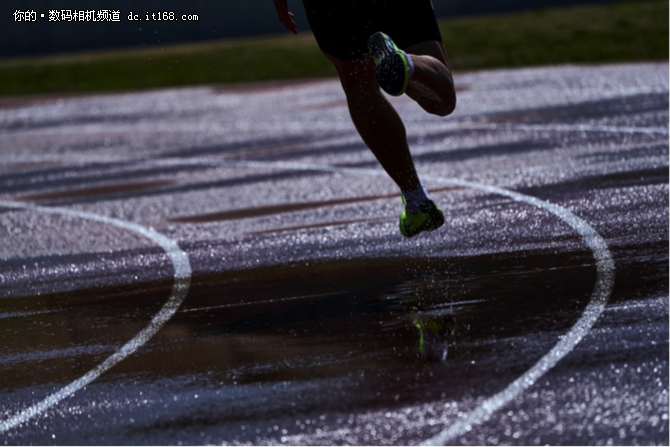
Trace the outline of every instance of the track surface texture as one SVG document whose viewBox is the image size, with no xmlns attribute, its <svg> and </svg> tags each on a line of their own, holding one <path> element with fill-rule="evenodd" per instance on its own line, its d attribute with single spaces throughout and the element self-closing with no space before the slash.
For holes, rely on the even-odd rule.
<svg viewBox="0 0 670 447">
<path fill-rule="evenodd" d="M 458 110 L 448 118 L 430 117 L 408 98 L 393 99 L 404 120 L 419 173 L 448 221 L 440 230 L 405 240 L 398 231 L 401 196 L 354 131 L 339 84 L 335 80 L 229 88 L 202 87 L 111 95 L 0 101 L 0 443 L 9 444 L 455 444 L 532 444 L 591 445 L 668 444 L 668 66 L 653 63 L 631 65 L 567 66 L 457 74 Z"/>
</svg>

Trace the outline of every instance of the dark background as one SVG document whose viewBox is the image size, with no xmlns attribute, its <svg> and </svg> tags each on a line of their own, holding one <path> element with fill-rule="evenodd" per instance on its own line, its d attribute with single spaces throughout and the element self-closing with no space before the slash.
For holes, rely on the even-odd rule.
<svg viewBox="0 0 670 447">
<path fill-rule="evenodd" d="M 2 0 L 0 8 L 0 58 L 102 49 L 231 38 L 287 32 L 279 23 L 271 0 L 203 0 L 197 1 L 167 0 Z M 616 0 L 432 0 L 438 17 L 499 13 L 519 10 L 592 3 L 614 3 Z M 121 22 L 49 22 L 48 13 L 49 9 L 90 10 L 119 10 Z M 128 21 L 128 15 L 131 11 L 144 18 L 146 12 L 173 11 L 178 18 L 183 14 L 197 14 L 200 20 L 191 22 L 183 21 Z M 308 30 L 301 0 L 289 0 L 289 8 L 295 15 L 300 30 Z M 15 10 L 34 10 L 37 14 L 37 22 L 14 22 Z"/>
</svg>

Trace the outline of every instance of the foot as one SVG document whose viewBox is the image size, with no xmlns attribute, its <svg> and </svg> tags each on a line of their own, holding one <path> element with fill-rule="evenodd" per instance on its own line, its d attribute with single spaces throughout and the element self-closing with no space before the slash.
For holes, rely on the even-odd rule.
<svg viewBox="0 0 670 447">
<path fill-rule="evenodd" d="M 433 231 L 440 227 L 444 224 L 444 216 L 442 212 L 432 200 L 426 200 L 420 205 L 419 210 L 415 213 L 411 212 L 406 208 L 401 215 L 399 222 L 400 232 L 406 237 L 412 237 L 424 231 Z M 403 195 L 402 199 L 404 204 L 407 204 Z"/>
<path fill-rule="evenodd" d="M 399 96 L 405 93 L 409 79 L 413 70 L 413 64 L 410 57 L 403 51 L 398 48 L 388 35 L 381 32 L 377 32 L 368 39 L 368 49 L 373 56 L 376 64 L 375 71 L 375 76 L 378 83 L 384 91 L 393 96 Z"/>
</svg>

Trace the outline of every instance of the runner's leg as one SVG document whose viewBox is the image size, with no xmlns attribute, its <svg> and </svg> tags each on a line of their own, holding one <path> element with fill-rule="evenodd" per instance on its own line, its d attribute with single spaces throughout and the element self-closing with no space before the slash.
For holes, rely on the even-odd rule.
<svg viewBox="0 0 670 447">
<path fill-rule="evenodd" d="M 374 77 L 374 59 L 369 55 L 353 61 L 344 61 L 326 54 L 336 67 L 346 96 L 349 110 L 352 120 L 363 140 L 389 175 L 402 191 L 410 191 L 421 187 L 410 152 L 406 137 L 406 129 L 399 115 L 381 91 Z"/>
<path fill-rule="evenodd" d="M 309 23 L 319 46 L 336 67 L 347 101 L 352 120 L 363 140 L 388 174 L 401 190 L 405 209 L 401 215 L 399 223 L 401 233 L 408 238 L 425 231 L 433 231 L 445 223 L 443 214 L 429 196 L 419 180 L 408 145 L 405 127 L 399 115 L 380 89 L 376 79 L 374 58 L 368 52 L 368 42 L 371 34 L 389 27 L 392 36 L 397 30 L 406 48 L 412 48 L 416 54 L 419 71 L 411 91 L 421 106 L 432 114 L 447 115 L 452 111 L 455 104 L 455 97 L 445 54 L 434 54 L 437 46 L 416 43 L 441 42 L 441 38 L 430 0 L 416 0 L 409 10 L 410 14 L 386 14 L 401 10 L 390 3 L 360 0 L 303 0 Z M 377 15 L 379 7 L 386 7 L 386 12 Z M 404 7 L 407 0 L 399 0 L 401 4 L 396 6 Z M 446 87 L 437 85 L 447 80 Z M 407 23 L 414 25 L 408 30 Z"/>
</svg>

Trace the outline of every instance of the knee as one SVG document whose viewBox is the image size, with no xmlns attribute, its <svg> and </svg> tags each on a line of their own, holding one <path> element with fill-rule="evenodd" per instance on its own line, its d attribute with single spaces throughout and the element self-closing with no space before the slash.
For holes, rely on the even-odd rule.
<svg viewBox="0 0 670 447">
<path fill-rule="evenodd" d="M 326 53 L 323 54 L 332 62 L 336 69 L 343 89 L 347 96 L 359 94 L 363 91 L 367 91 L 377 84 L 374 77 L 374 61 L 370 55 L 353 61 L 342 61 Z"/>
<path fill-rule="evenodd" d="M 439 102 L 431 113 L 441 117 L 445 117 L 449 115 L 455 111 L 457 101 L 455 91 L 454 89 L 450 89 L 450 91 L 445 94 L 441 97 Z"/>
</svg>

